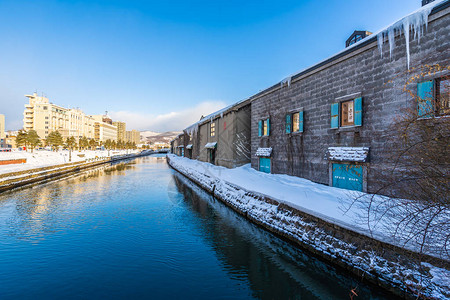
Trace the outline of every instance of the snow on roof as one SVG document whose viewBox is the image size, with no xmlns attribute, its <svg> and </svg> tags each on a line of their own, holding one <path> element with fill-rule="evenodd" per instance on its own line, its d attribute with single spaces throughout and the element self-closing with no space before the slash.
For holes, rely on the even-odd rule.
<svg viewBox="0 0 450 300">
<path fill-rule="evenodd" d="M 369 147 L 329 147 L 328 150 L 328 160 L 343 161 L 366 162 L 368 157 L 369 149 Z"/>
<path fill-rule="evenodd" d="M 180 145 L 178 146 L 176 147 L 178 148 L 184 148 L 184 145 Z"/>
<path fill-rule="evenodd" d="M 216 147 L 217 143 L 218 142 L 209 142 L 211 143 L 207 143 L 205 146 L 205 148 L 210 149 L 214 149 Z"/>
<path fill-rule="evenodd" d="M 188 144 L 186 147 L 186 149 L 192 149 L 193 145 L 192 144 Z"/>
<path fill-rule="evenodd" d="M 261 156 L 264 157 L 270 157 L 272 152 L 272 148 L 258 148 L 256 152 L 256 156 L 261 157 Z"/>
</svg>

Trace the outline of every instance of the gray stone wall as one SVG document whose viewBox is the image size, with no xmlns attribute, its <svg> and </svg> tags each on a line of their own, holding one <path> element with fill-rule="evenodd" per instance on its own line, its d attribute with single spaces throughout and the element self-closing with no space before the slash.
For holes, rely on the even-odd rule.
<svg viewBox="0 0 450 300">
<path fill-rule="evenodd" d="M 327 148 L 334 146 L 370 147 L 370 161 L 364 165 L 368 168 L 367 185 L 369 193 L 376 190 L 375 178 L 370 177 L 371 171 L 382 168 L 386 157 L 385 146 L 385 135 L 389 133 L 389 127 L 395 118 L 408 108 L 414 108 L 414 100 L 406 93 L 401 90 L 408 78 L 417 73 L 414 69 L 427 64 L 449 65 L 450 33 L 449 8 L 436 14 L 444 17 L 430 16 L 430 22 L 425 34 L 418 44 L 417 40 L 410 43 L 411 61 L 410 65 L 411 73 L 406 75 L 407 67 L 405 40 L 404 36 L 396 36 L 393 57 L 389 57 L 389 44 L 384 43 L 383 57 L 380 56 L 376 41 L 341 58 L 307 74 L 303 75 L 300 79 L 282 87 L 276 85 L 264 93 L 255 96 L 251 103 L 251 161 L 253 169 L 258 167 L 258 159 L 255 154 L 258 147 L 272 147 L 272 173 L 281 173 L 303 177 L 319 183 L 329 184 L 329 163 L 325 158 Z M 330 106 L 338 97 L 360 92 L 363 99 L 363 123 L 361 127 L 330 129 Z M 292 109 L 304 109 L 304 133 L 285 134 L 285 114 Z M 270 136 L 258 137 L 258 121 L 270 116 L 271 128 Z M 410 88 L 416 91 L 415 82 Z"/>
<path fill-rule="evenodd" d="M 217 117 L 212 120 L 215 124 L 215 136 L 211 136 L 210 131 L 211 120 L 200 125 L 191 140 L 193 145 L 193 159 L 197 159 L 206 162 L 210 162 L 209 151 L 205 146 L 208 143 L 217 142 L 215 165 L 231 168 L 245 164 L 250 162 L 250 115 L 251 108 L 249 104 L 227 112 L 222 115 Z"/>
</svg>

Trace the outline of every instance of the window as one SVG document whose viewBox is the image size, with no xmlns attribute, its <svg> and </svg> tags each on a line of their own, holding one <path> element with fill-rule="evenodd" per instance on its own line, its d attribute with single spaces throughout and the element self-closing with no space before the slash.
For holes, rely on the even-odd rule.
<svg viewBox="0 0 450 300">
<path fill-rule="evenodd" d="M 213 137 L 215 136 L 215 122 L 211 122 L 210 127 L 210 136 Z"/>
<path fill-rule="evenodd" d="M 48 116 L 46 116 L 45 119 L 48 119 Z"/>
<path fill-rule="evenodd" d="M 270 120 L 268 117 L 267 119 L 261 120 L 258 123 L 258 135 L 261 136 L 269 136 L 270 134 Z"/>
<path fill-rule="evenodd" d="M 341 122 L 340 126 L 353 126 L 354 124 L 354 100 L 350 100 L 350 101 L 341 102 Z"/>
<path fill-rule="evenodd" d="M 362 126 L 362 99 L 363 98 L 359 97 L 354 99 L 331 104 L 331 128 L 347 127 L 358 126 Z"/>
<path fill-rule="evenodd" d="M 44 105 L 43 110 L 47 110 L 48 108 L 49 107 L 45 106 Z"/>
<path fill-rule="evenodd" d="M 450 114 L 450 77 L 445 77 L 447 78 L 440 78 L 436 80 L 436 100 L 437 107 L 436 111 L 438 115 L 446 115 Z"/>
<path fill-rule="evenodd" d="M 450 80 L 449 75 L 445 77 L 439 78 L 423 82 L 418 83 L 417 89 L 418 103 L 418 117 L 429 117 L 446 115 L 450 114 L 450 103 L 449 96 L 450 88 Z"/>
<path fill-rule="evenodd" d="M 300 112 L 288 113 L 286 116 L 286 122 L 285 126 L 287 135 L 288 134 L 298 132 L 303 132 L 303 118 L 304 112 L 302 111 L 298 111 Z"/>
<path fill-rule="evenodd" d="M 48 121 L 46 121 L 45 124 L 48 124 Z"/>
</svg>

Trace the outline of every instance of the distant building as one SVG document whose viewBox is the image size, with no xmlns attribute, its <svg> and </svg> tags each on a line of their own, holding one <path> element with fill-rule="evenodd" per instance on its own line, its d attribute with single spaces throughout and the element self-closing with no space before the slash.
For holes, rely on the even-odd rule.
<svg viewBox="0 0 450 300">
<path fill-rule="evenodd" d="M 91 117 L 86 115 L 79 109 L 68 109 L 49 102 L 49 99 L 43 96 L 38 96 L 35 92 L 31 95 L 24 95 L 29 99 L 29 103 L 25 105 L 23 123 L 23 127 L 25 131 L 35 130 L 41 139 L 45 139 L 51 131 L 59 131 L 64 138 L 71 137 L 78 139 L 84 136 L 88 138 L 94 138 L 94 119 Z"/>
<path fill-rule="evenodd" d="M 125 140 L 127 142 L 136 143 L 134 144 L 139 144 L 140 140 L 140 132 L 136 130 L 132 130 L 130 131 L 126 131 L 126 135 Z"/>
<path fill-rule="evenodd" d="M 126 124 L 125 122 L 115 121 L 114 120 L 113 125 L 117 127 L 117 140 L 120 141 L 126 141 Z"/>
<path fill-rule="evenodd" d="M 95 124 L 94 137 L 96 141 L 105 142 L 106 140 L 117 141 L 117 127 L 113 125 L 112 119 L 107 115 L 92 115 L 94 116 L 90 116 L 95 120 Z"/>
<path fill-rule="evenodd" d="M 0 114 L 0 139 L 4 139 L 6 137 L 5 132 L 5 116 L 2 114 Z"/>
</svg>

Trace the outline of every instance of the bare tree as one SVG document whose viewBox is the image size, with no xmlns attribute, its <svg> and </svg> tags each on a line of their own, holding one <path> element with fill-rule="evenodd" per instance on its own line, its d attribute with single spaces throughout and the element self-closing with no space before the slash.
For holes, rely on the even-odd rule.
<svg viewBox="0 0 450 300">
<path fill-rule="evenodd" d="M 358 198 L 355 203 L 363 204 L 366 208 L 365 220 L 371 229 L 375 226 L 382 227 L 384 232 L 390 233 L 396 241 L 413 247 L 421 254 L 426 253 L 448 259 L 450 252 L 449 246 L 450 238 L 450 186 L 449 177 L 450 155 L 450 118 L 449 91 L 448 86 L 449 76 L 441 75 L 439 79 L 440 86 L 430 80 L 433 85 L 432 92 L 424 97 L 419 95 L 414 87 L 428 78 L 438 77 L 446 71 L 450 70 L 450 66 L 443 67 L 439 65 L 426 66 L 408 71 L 408 79 L 401 89 L 411 97 L 413 105 L 401 112 L 393 122 L 389 131 L 382 133 L 386 141 L 384 152 L 388 153 L 382 169 L 374 170 L 371 175 L 374 185 L 378 186 L 374 194 Z M 383 195 L 389 197 L 381 197 L 377 195 Z"/>
</svg>

